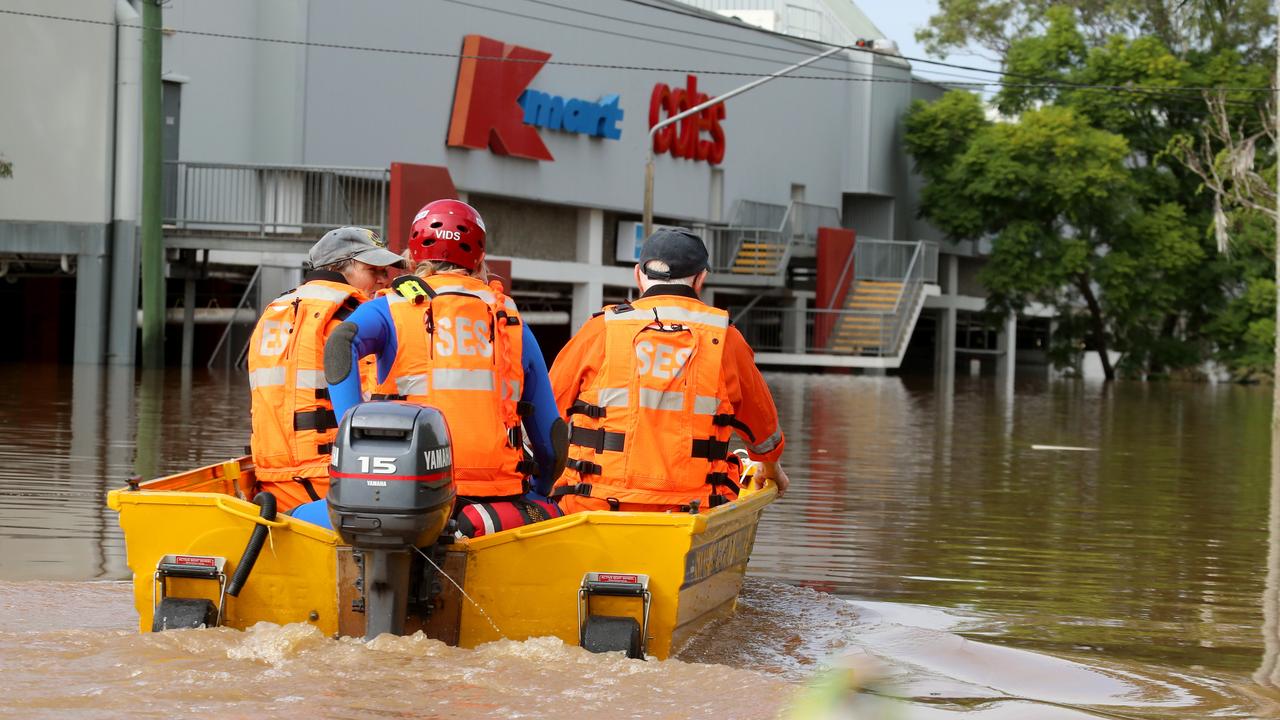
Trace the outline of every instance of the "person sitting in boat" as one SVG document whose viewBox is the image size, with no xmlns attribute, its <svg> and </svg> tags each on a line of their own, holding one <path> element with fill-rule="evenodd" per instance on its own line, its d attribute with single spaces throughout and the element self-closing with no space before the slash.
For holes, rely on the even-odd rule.
<svg viewBox="0 0 1280 720">
<path fill-rule="evenodd" d="M 779 461 L 785 442 L 771 393 L 754 362 L 754 354 L 725 311 L 703 303 L 698 296 L 707 276 L 708 254 L 701 238 L 684 228 L 671 228 L 655 231 L 644 244 L 634 274 L 641 296 L 633 302 L 606 307 L 590 319 L 558 354 L 550 373 L 557 404 L 570 420 L 568 464 L 552 493 L 566 513 L 603 509 L 653 511 L 688 510 L 694 502 L 707 509 L 737 497 L 739 468 L 728 446 L 732 431 L 738 432 L 751 459 L 762 462 L 756 477 L 773 480 L 781 496 L 790 482 Z"/>
<path fill-rule="evenodd" d="M 252 423 L 251 448 L 259 491 L 269 491 L 276 497 L 278 510 L 286 511 L 327 494 L 329 451 L 338 428 L 323 378 L 323 352 L 328 335 L 360 305 L 388 283 L 387 268 L 399 265 L 403 259 L 389 250 L 375 232 L 362 228 L 345 227 L 329 231 L 310 249 L 308 263 L 310 269 L 303 284 L 273 300 L 258 321 L 251 338 L 248 357 Z"/>
<path fill-rule="evenodd" d="M 326 349 L 325 369 L 334 408 L 339 418 L 361 401 L 356 359 L 376 355 L 378 386 L 374 399 L 396 399 L 433 406 L 441 410 L 450 426 L 458 500 L 455 512 L 461 534 L 472 537 L 561 515 L 559 508 L 545 497 L 563 467 L 567 429 L 555 405 L 544 359 L 535 337 L 497 281 L 489 283 L 484 262 L 486 229 L 479 212 L 458 200 L 437 200 L 421 208 L 412 225 L 408 251 L 416 272 L 393 280 L 392 287 L 361 307 L 330 337 Z M 533 459 L 525 458 L 522 427 L 529 437 Z"/>
</svg>

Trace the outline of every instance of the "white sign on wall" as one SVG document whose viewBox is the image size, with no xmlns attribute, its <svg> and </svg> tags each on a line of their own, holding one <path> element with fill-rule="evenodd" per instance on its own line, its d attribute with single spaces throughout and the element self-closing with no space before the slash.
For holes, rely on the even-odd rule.
<svg viewBox="0 0 1280 720">
<path fill-rule="evenodd" d="M 616 252 L 616 260 L 620 262 L 634 263 L 638 262 L 645 237 L 643 231 L 643 223 L 638 221 L 619 221 L 617 233 Z M 654 231 L 661 229 L 671 229 L 677 226 L 652 225 Z"/>
</svg>

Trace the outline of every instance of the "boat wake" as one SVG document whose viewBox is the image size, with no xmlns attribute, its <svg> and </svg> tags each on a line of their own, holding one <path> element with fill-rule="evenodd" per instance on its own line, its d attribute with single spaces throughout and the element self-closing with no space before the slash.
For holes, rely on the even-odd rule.
<svg viewBox="0 0 1280 720">
<path fill-rule="evenodd" d="M 871 704 L 876 708 L 854 717 L 933 718 L 960 715 L 977 718 L 1151 718 L 1258 717 L 1262 709 L 1248 683 L 1189 677 L 1183 673 L 1152 666 L 1126 666 L 1090 657 L 1063 657 L 971 639 L 968 634 L 991 634 L 991 618 L 935 607 L 893 603 L 851 601 L 814 590 L 758 578 L 747 579 L 735 615 L 707 627 L 677 656 L 683 660 L 754 668 L 810 686 L 809 694 L 849 699 L 864 695 L 857 708 Z M 843 693 L 832 693 L 831 684 L 846 676 L 854 679 Z"/>
</svg>

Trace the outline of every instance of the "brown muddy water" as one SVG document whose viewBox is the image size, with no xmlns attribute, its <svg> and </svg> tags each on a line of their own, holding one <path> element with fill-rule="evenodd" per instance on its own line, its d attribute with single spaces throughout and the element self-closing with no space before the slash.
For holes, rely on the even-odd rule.
<svg viewBox="0 0 1280 720">
<path fill-rule="evenodd" d="M 766 512 L 737 614 L 705 630 L 674 661 L 643 662 L 590 654 L 547 638 L 461 650 L 419 637 L 334 641 L 303 625 L 137 634 L 121 533 L 103 497 L 136 469 L 147 477 L 239 456 L 247 438 L 247 388 L 243 375 L 171 372 L 137 376 L 131 371 L 7 365 L 0 374 L 0 717 L 579 717 L 801 717 L 1022 719 L 1280 717 L 1280 694 L 1257 682 L 1280 658 L 1280 530 L 1269 532 L 1269 391 L 1255 388 L 1189 385 L 1022 383 L 1011 398 L 978 378 L 939 388 L 929 380 L 769 374 L 787 432 L 792 492 Z"/>
</svg>

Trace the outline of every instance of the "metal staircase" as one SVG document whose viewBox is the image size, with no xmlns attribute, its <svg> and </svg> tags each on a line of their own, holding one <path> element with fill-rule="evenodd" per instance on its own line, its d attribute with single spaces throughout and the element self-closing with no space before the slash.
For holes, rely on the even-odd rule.
<svg viewBox="0 0 1280 720">
<path fill-rule="evenodd" d="M 701 228 L 709 243 L 714 272 L 722 275 L 716 281 L 723 284 L 783 286 L 785 282 L 787 266 L 797 252 L 813 254 L 818 227 L 840 227 L 840 217 L 837 208 L 794 201 L 787 206 L 749 201 L 740 201 L 735 204 L 731 222 L 727 225 L 711 225 Z"/>
<path fill-rule="evenodd" d="M 846 271 L 852 273 L 849 291 L 831 308 L 809 308 L 761 307 L 754 303 L 730 311 L 735 323 L 757 352 L 757 363 L 777 365 L 834 366 L 890 369 L 899 367 L 928 295 L 937 293 L 936 278 L 937 246 L 926 242 L 896 242 L 859 238 Z"/>
<path fill-rule="evenodd" d="M 893 314 L 904 283 L 891 281 L 855 280 L 842 308 L 847 312 L 840 314 L 831 335 L 829 346 L 833 352 L 856 354 L 878 354 L 890 344 Z"/>
</svg>

